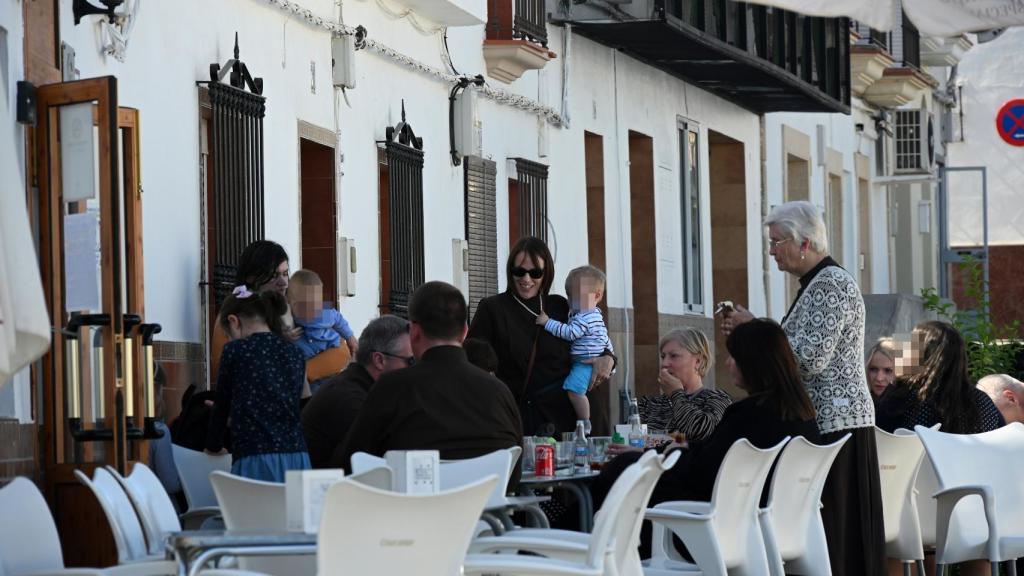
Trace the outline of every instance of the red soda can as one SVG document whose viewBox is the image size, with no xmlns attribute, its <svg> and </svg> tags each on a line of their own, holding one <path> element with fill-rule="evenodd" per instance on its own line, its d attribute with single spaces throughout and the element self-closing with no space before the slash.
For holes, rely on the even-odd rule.
<svg viewBox="0 0 1024 576">
<path fill-rule="evenodd" d="M 535 476 L 553 476 L 555 468 L 554 455 L 554 447 L 549 444 L 538 444 L 535 449 Z"/>
</svg>

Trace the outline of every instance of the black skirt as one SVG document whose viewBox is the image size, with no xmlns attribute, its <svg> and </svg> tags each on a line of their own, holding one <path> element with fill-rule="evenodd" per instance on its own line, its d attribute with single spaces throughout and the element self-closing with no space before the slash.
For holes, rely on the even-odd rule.
<svg viewBox="0 0 1024 576">
<path fill-rule="evenodd" d="M 878 461 L 873 426 L 823 434 L 821 442 L 828 444 L 837 441 L 848 432 L 852 434 L 839 453 L 827 477 L 822 495 L 822 516 L 829 552 L 833 576 L 886 576 L 884 528 Z"/>
</svg>

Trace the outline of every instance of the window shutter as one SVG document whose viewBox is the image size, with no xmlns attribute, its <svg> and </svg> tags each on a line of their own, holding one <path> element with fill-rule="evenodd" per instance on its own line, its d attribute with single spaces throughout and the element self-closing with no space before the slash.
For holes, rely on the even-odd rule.
<svg viewBox="0 0 1024 576">
<path fill-rule="evenodd" d="M 535 236 L 547 242 L 547 188 L 548 166 L 527 159 L 517 158 L 516 164 L 519 187 L 519 223 L 520 237 L 529 236 Z"/>
<path fill-rule="evenodd" d="M 496 162 L 475 156 L 468 156 L 464 158 L 465 165 L 465 236 L 468 242 L 469 262 L 469 300 L 470 318 L 474 316 L 477 305 L 481 299 L 498 293 L 498 261 L 496 240 L 497 236 L 496 211 Z"/>
<path fill-rule="evenodd" d="M 391 272 L 389 304 L 392 313 L 408 319 L 408 304 L 412 292 L 424 282 L 423 215 L 423 186 L 422 173 L 424 162 L 423 151 L 395 142 L 387 142 L 385 148 L 388 162 L 391 236 Z"/>
</svg>

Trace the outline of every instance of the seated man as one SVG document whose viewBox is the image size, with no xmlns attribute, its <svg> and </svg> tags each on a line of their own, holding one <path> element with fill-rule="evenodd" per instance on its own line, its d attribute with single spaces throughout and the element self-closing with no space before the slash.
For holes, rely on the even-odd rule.
<svg viewBox="0 0 1024 576">
<path fill-rule="evenodd" d="M 449 284 L 434 281 L 424 284 L 412 294 L 409 305 L 411 347 L 417 361 L 413 367 L 384 374 L 372 388 L 341 449 L 336 452 L 333 464 L 351 470 L 351 455 L 360 451 L 379 456 L 390 450 L 439 450 L 441 459 L 462 459 L 476 457 L 496 450 L 520 445 L 522 438 L 521 421 L 516 402 L 508 387 L 494 376 L 469 363 L 461 344 L 468 330 L 466 301 L 460 291 Z M 518 481 L 518 474 L 514 474 L 512 486 Z"/>
<path fill-rule="evenodd" d="M 342 442 L 362 408 L 364 402 L 372 386 L 385 373 L 407 367 L 414 362 L 410 345 L 407 321 L 394 315 L 385 315 L 371 321 L 360 334 L 355 360 L 340 373 L 325 379 L 318 392 L 311 397 L 301 414 L 301 423 L 313 469 L 329 467 L 332 455 Z"/>
<path fill-rule="evenodd" d="M 1006 374 L 994 374 L 981 378 L 976 385 L 989 396 L 1002 415 L 1007 424 L 1014 422 L 1024 422 L 1024 383 Z"/>
</svg>

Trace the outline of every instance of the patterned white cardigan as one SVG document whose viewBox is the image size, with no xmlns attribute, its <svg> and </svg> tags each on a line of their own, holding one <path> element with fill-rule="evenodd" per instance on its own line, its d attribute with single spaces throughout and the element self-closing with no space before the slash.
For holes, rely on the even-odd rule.
<svg viewBox="0 0 1024 576">
<path fill-rule="evenodd" d="M 854 278 L 843 268 L 836 266 L 827 266 L 814 277 L 794 304 L 782 325 L 793 349 L 810 398 L 816 410 L 819 430 L 822 434 L 854 428 L 874 426 L 874 408 L 866 378 L 864 364 L 865 307 L 861 293 Z"/>
</svg>

